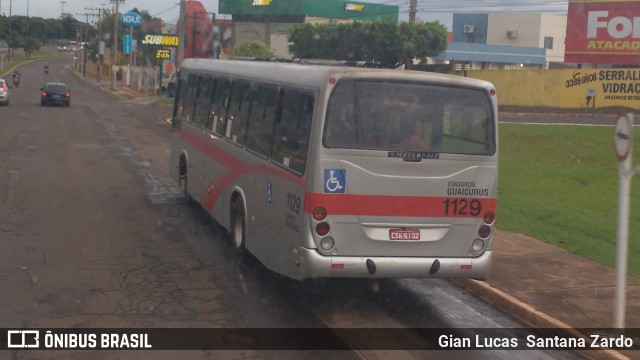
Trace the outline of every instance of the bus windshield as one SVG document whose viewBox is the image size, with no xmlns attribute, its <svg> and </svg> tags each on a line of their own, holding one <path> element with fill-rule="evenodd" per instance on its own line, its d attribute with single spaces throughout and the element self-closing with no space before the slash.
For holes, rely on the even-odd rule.
<svg viewBox="0 0 640 360">
<path fill-rule="evenodd" d="M 494 116 L 488 94 L 480 89 L 411 82 L 364 80 L 341 80 L 336 85 L 329 99 L 323 139 L 325 147 L 334 148 L 397 151 L 422 151 L 458 154 L 493 155 L 496 150 Z"/>
</svg>

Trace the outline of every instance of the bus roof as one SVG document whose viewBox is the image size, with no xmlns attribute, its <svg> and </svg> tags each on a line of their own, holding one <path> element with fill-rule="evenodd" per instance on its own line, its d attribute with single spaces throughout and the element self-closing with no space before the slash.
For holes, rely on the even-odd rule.
<svg viewBox="0 0 640 360">
<path fill-rule="evenodd" d="M 384 69 L 342 66 L 313 65 L 282 62 L 235 60 L 201 59 L 190 58 L 183 61 L 181 68 L 189 71 L 210 72 L 224 74 L 234 77 L 260 81 L 280 83 L 303 88 L 319 88 L 325 86 L 329 77 L 334 76 L 352 76 L 356 78 L 387 79 L 410 81 L 421 81 L 458 86 L 475 87 L 489 89 L 494 88 L 492 84 L 486 81 L 459 76 L 428 72 L 391 69 Z"/>
</svg>

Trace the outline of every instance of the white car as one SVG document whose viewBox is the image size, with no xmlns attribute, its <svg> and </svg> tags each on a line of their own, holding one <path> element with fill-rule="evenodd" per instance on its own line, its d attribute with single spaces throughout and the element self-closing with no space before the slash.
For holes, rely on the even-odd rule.
<svg viewBox="0 0 640 360">
<path fill-rule="evenodd" d="M 0 104 L 4 105 L 5 106 L 9 105 L 9 90 L 6 82 L 4 79 L 0 79 Z"/>
</svg>

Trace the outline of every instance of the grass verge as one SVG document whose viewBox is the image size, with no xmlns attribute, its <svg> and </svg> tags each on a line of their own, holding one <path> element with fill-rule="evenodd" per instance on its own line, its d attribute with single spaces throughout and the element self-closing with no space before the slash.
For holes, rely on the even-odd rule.
<svg viewBox="0 0 640 360">
<path fill-rule="evenodd" d="M 5 59 L 4 66 L 0 70 L 0 76 L 4 76 L 10 72 L 14 68 L 19 65 L 30 61 L 57 56 L 60 56 L 59 52 L 53 51 L 42 50 L 44 51 L 40 51 L 31 53 L 29 57 L 21 53 L 12 55 L 11 61 L 6 61 L 6 57 Z"/>
<path fill-rule="evenodd" d="M 498 219 L 497 226 L 502 229 L 525 234 L 611 267 L 615 266 L 617 226 L 618 169 L 619 163 L 613 151 L 613 127 L 556 126 L 500 124 L 500 158 L 499 162 Z M 632 183 L 629 237 L 629 273 L 640 277 L 640 262 L 636 260 L 640 255 L 640 203 L 637 199 L 640 192 L 640 178 Z M 634 142 L 640 141 L 640 129 L 635 129 Z"/>
</svg>

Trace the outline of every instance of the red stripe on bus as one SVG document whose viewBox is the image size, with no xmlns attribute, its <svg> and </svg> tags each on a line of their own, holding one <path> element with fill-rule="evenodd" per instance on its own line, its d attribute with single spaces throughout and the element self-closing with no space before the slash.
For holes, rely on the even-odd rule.
<svg viewBox="0 0 640 360">
<path fill-rule="evenodd" d="M 377 195 L 345 194 L 333 194 L 305 193 L 305 213 L 312 214 L 314 208 L 320 206 L 324 207 L 329 215 L 353 215 L 376 216 L 440 217 L 463 217 L 482 218 L 487 211 L 496 211 L 497 203 L 496 198 L 469 198 L 447 197 L 401 196 Z M 474 209 L 470 207 L 473 200 Z M 478 203 L 480 207 L 479 212 L 477 207 Z"/>
<path fill-rule="evenodd" d="M 247 163 L 203 139 L 199 136 L 185 131 L 181 131 L 176 133 L 179 138 L 189 144 L 208 157 L 228 169 L 226 173 L 220 177 L 208 183 L 200 199 L 200 203 L 205 209 L 210 210 L 213 206 L 224 189 L 240 177 L 251 172 L 266 173 L 279 177 L 302 186 L 306 185 L 306 179 L 281 169 L 262 164 L 252 165 Z"/>
</svg>

